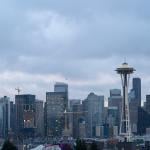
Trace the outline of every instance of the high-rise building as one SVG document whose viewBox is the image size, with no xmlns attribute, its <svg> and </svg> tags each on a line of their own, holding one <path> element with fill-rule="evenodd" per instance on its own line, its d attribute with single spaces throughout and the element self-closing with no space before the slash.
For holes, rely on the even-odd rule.
<svg viewBox="0 0 150 150">
<path fill-rule="evenodd" d="M 116 124 L 119 128 L 119 126 L 121 117 L 121 113 L 122 107 L 121 108 L 122 104 L 122 100 L 121 91 L 120 89 L 111 89 L 110 92 L 110 97 L 108 99 L 108 107 L 113 108 L 113 107 L 118 109 L 118 111 L 117 109 L 118 113 L 116 117 L 117 117 L 116 120 L 117 121 Z"/>
<path fill-rule="evenodd" d="M 138 135 L 145 135 L 146 133 L 146 129 L 150 127 L 150 114 L 143 109 L 144 108 L 139 107 L 138 110 L 138 116 L 137 131 Z"/>
<path fill-rule="evenodd" d="M 56 82 L 54 86 L 54 92 L 60 92 L 64 93 L 65 97 L 65 103 L 64 101 L 66 110 L 68 109 L 68 84 L 61 82 Z"/>
<path fill-rule="evenodd" d="M 132 85 L 133 83 L 133 88 L 132 89 L 134 92 L 135 99 L 138 103 L 139 106 L 141 106 L 141 79 L 139 78 L 133 78 Z"/>
<path fill-rule="evenodd" d="M 131 131 L 132 133 L 136 134 L 137 132 L 137 128 L 138 114 L 138 107 L 139 107 L 137 102 L 135 101 L 130 101 L 129 105 L 130 117 Z"/>
<path fill-rule="evenodd" d="M 146 110 L 150 115 L 150 95 L 146 95 Z"/>
<path fill-rule="evenodd" d="M 111 89 L 110 92 L 110 97 L 114 96 L 121 96 L 121 90 L 119 89 Z M 119 97 L 117 97 L 117 98 L 118 98 Z"/>
<path fill-rule="evenodd" d="M 80 105 L 81 104 L 81 100 L 79 99 L 70 99 L 69 102 L 69 108 L 71 112 L 72 110 L 74 105 Z"/>
<path fill-rule="evenodd" d="M 78 137 L 83 138 L 84 138 L 86 137 L 85 132 L 85 113 L 86 113 L 88 112 L 84 112 L 83 109 L 83 105 L 81 104 L 74 104 L 72 107 L 72 115 L 73 119 L 72 117 L 73 127 L 73 137 L 76 138 L 80 138 Z"/>
<path fill-rule="evenodd" d="M 33 136 L 35 132 L 35 95 L 25 94 L 23 95 L 17 95 L 15 96 L 16 112 L 16 128 L 18 136 Z"/>
<path fill-rule="evenodd" d="M 10 99 L 6 96 L 2 97 L 4 98 L 0 98 L 0 136 L 1 138 L 5 138 L 5 140 L 8 136 L 8 133 L 10 129 Z"/>
<path fill-rule="evenodd" d="M 78 131 L 78 126 L 74 125 L 76 124 L 77 121 L 78 123 L 78 116 L 82 114 L 75 115 L 77 114 L 74 114 L 75 111 L 79 111 L 77 112 L 81 111 L 79 108 L 79 110 L 75 109 L 77 107 L 78 108 L 78 105 L 80 109 L 81 104 L 81 100 L 79 99 L 70 99 L 69 102 L 69 108 L 70 114 L 68 114 L 68 117 L 67 115 L 69 122 L 69 129 L 70 129 L 72 133 L 70 134 L 74 137 L 79 137 L 78 134 L 78 132 L 74 131 L 77 129 Z"/>
<path fill-rule="evenodd" d="M 86 135 L 87 133 L 86 137 L 95 137 L 96 135 L 96 126 L 99 126 L 103 124 L 104 120 L 104 96 L 99 96 L 93 93 L 90 93 L 87 98 L 87 99 L 83 101 L 83 110 L 88 112 L 86 113 L 85 114 L 86 131 Z"/>
<path fill-rule="evenodd" d="M 46 116 L 45 122 L 46 124 L 46 135 L 48 136 L 52 136 L 56 137 L 58 136 L 62 136 L 62 131 L 63 133 L 65 123 L 64 120 L 64 113 L 66 109 L 67 111 L 68 105 L 68 98 L 66 94 L 66 92 L 46 92 L 46 110 L 45 108 L 46 114 L 45 112 Z"/>
<path fill-rule="evenodd" d="M 132 83 L 132 88 L 129 94 L 129 100 L 130 98 L 129 105 L 130 115 L 131 129 L 132 133 L 136 133 L 135 134 L 137 133 L 137 129 L 138 113 L 138 107 L 142 106 L 141 105 L 141 79 L 139 78 L 133 78 Z"/>
<path fill-rule="evenodd" d="M 35 101 L 35 105 L 36 119 L 36 135 L 39 136 L 44 136 L 44 110 L 43 101 L 41 100 L 37 100 Z"/>
<path fill-rule="evenodd" d="M 68 84 L 60 82 L 56 82 L 54 86 L 54 92 L 64 92 L 68 93 Z"/>
<path fill-rule="evenodd" d="M 16 128 L 16 116 L 15 105 L 13 101 L 10 101 L 10 131 L 11 133 L 15 133 L 15 128 L 16 130 L 15 126 Z"/>
<path fill-rule="evenodd" d="M 108 107 L 108 120 L 109 126 L 118 126 L 119 120 L 118 112 L 118 108 L 116 107 Z"/>
</svg>

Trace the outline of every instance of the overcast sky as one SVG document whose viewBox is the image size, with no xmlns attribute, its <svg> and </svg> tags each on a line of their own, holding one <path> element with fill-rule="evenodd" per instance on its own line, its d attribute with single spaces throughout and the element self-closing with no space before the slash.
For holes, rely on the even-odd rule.
<svg viewBox="0 0 150 150">
<path fill-rule="evenodd" d="M 109 89 L 114 88 L 121 88 L 120 77 L 114 71 L 124 60 L 126 57 L 127 62 L 137 70 L 132 77 L 141 77 L 142 81 L 142 96 L 144 100 L 146 94 L 150 93 L 150 12 L 149 8 L 150 4 L 150 0 L 122 0 L 124 1 L 115 0 L 60 0 L 0 0 L 0 96 L 6 95 L 13 98 L 16 93 L 15 88 L 19 86 L 22 90 L 22 93 L 27 93 L 36 94 L 38 99 L 42 99 L 45 100 L 45 91 L 53 91 L 53 86 L 56 81 L 68 82 L 69 86 L 69 98 L 86 98 L 88 93 L 93 92 L 99 95 L 105 95 L 107 99 L 109 93 Z"/>
</svg>

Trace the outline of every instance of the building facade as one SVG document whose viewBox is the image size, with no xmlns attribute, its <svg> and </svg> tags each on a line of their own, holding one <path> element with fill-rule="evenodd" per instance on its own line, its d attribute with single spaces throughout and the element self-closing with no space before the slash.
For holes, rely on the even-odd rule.
<svg viewBox="0 0 150 150">
<path fill-rule="evenodd" d="M 136 134 L 137 132 L 138 115 L 138 107 L 141 107 L 141 79 L 139 78 L 133 78 L 132 83 L 132 88 L 130 93 L 129 94 L 129 99 L 130 99 L 129 103 L 130 117 L 131 129 L 132 133 Z"/>
<path fill-rule="evenodd" d="M 8 97 L 4 96 L 5 97 L 0 98 L 0 137 L 2 138 L 6 138 L 4 139 L 8 138 L 8 134 L 10 130 L 10 99 Z"/>
<path fill-rule="evenodd" d="M 18 136 L 24 137 L 33 136 L 34 136 L 35 130 L 35 126 L 36 128 L 35 123 L 35 95 L 27 94 L 23 94 L 25 95 L 17 95 L 15 96 L 16 112 L 16 129 Z"/>
<path fill-rule="evenodd" d="M 63 94 L 64 96 L 65 94 L 65 101 L 64 102 L 66 110 L 68 109 L 68 84 L 61 82 L 56 82 L 54 86 L 54 92 L 62 92 Z"/>
<path fill-rule="evenodd" d="M 122 101 L 121 90 L 119 89 L 111 89 L 110 92 L 110 97 L 108 99 L 108 108 L 113 108 L 117 109 L 118 112 L 115 120 L 118 121 L 114 124 L 119 127 L 120 123 L 121 113 L 122 109 L 121 105 L 122 107 Z"/>
<path fill-rule="evenodd" d="M 16 114 L 15 105 L 13 101 L 10 101 L 10 131 L 13 135 L 15 133 L 16 129 Z"/>
<path fill-rule="evenodd" d="M 36 135 L 39 136 L 44 136 L 44 105 L 42 100 L 36 100 L 35 103 L 35 110 L 36 116 L 35 114 L 36 118 L 35 116 L 36 120 Z"/>
<path fill-rule="evenodd" d="M 57 137 L 62 136 L 62 133 L 64 129 L 65 124 L 64 119 L 64 113 L 66 109 L 67 111 L 68 105 L 68 98 L 66 94 L 66 92 L 47 92 L 46 95 L 46 110 L 45 108 L 46 114 L 45 112 L 46 116 L 45 122 L 46 126 L 46 135 L 49 136 Z"/>
<path fill-rule="evenodd" d="M 140 105 L 141 107 L 141 79 L 139 78 L 133 78 L 132 83 L 133 88 L 132 89 L 134 92 L 134 96 L 135 96 L 134 98 L 137 102 L 139 107 Z"/>
<path fill-rule="evenodd" d="M 87 98 L 87 99 L 83 101 L 83 109 L 85 112 L 87 111 L 87 114 L 86 112 L 85 114 L 86 131 L 86 137 L 92 138 L 90 137 L 96 137 L 96 126 L 99 126 L 103 124 L 104 120 L 104 96 L 99 96 L 93 93 L 90 93 Z"/>
<path fill-rule="evenodd" d="M 150 95 L 146 95 L 146 100 L 145 107 L 146 111 L 150 114 Z"/>
<path fill-rule="evenodd" d="M 119 120 L 118 112 L 118 108 L 116 107 L 108 107 L 108 122 L 109 126 L 113 126 L 111 127 L 115 126 L 118 126 Z"/>
<path fill-rule="evenodd" d="M 138 115 L 137 130 L 137 134 L 140 135 L 145 135 L 146 133 L 146 129 L 149 128 L 150 128 L 150 114 L 142 108 L 140 106 L 138 109 Z"/>
<path fill-rule="evenodd" d="M 72 115 L 73 119 L 72 117 L 73 127 L 73 137 L 76 138 L 84 138 L 86 137 L 85 128 L 85 114 L 88 112 L 83 111 L 83 105 L 81 104 L 74 104 L 72 107 Z"/>
<path fill-rule="evenodd" d="M 68 93 L 68 84 L 60 82 L 56 82 L 54 86 L 54 92 L 63 92 Z"/>
</svg>

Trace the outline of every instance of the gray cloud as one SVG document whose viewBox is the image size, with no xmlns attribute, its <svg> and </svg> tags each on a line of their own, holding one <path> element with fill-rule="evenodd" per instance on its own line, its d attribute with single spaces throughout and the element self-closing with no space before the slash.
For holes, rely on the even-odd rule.
<svg viewBox="0 0 150 150">
<path fill-rule="evenodd" d="M 115 67 L 126 58 L 137 70 L 135 76 L 143 77 L 143 95 L 147 92 L 149 87 L 148 83 L 149 81 L 148 77 L 150 64 L 149 63 L 150 47 L 149 43 L 150 35 L 150 12 L 148 7 L 150 3 L 148 0 L 144 2 L 140 0 L 127 1 L 109 0 L 102 1 L 96 0 L 93 2 L 89 0 L 75 1 L 65 0 L 61 1 L 47 0 L 42 1 L 40 0 L 35 1 L 33 0 L 21 1 L 17 0 L 13 1 L 8 0 L 1 2 L 0 9 L 0 61 L 0 68 L 2 75 L 8 72 L 8 76 L 11 76 L 11 73 L 16 75 L 13 82 L 4 78 L 2 84 L 6 84 L 5 88 L 0 87 L 2 94 L 7 94 L 11 95 L 14 92 L 4 92 L 6 88 L 10 89 L 20 84 L 26 91 L 33 92 L 43 99 L 44 91 L 48 90 L 48 84 L 53 83 L 54 78 L 47 78 L 50 75 L 56 76 L 55 80 L 63 80 L 68 79 L 68 83 L 70 84 L 70 96 L 84 97 L 91 90 L 98 92 L 102 91 L 107 95 L 110 88 L 120 87 L 119 77 L 114 72 Z M 27 77 L 32 75 L 36 77 L 40 75 L 48 79 L 46 83 L 42 80 L 39 82 L 34 82 L 34 88 L 28 83 L 32 81 L 32 79 Z M 101 76 L 102 80 L 115 81 L 108 84 L 103 82 L 96 77 L 100 74 L 109 78 L 107 80 Z M 16 72 L 20 72 L 24 75 L 20 81 L 16 81 L 17 76 Z M 63 77 L 59 79 L 58 75 Z M 81 84 L 74 84 L 75 82 Z M 84 91 L 82 95 L 83 88 Z"/>
</svg>

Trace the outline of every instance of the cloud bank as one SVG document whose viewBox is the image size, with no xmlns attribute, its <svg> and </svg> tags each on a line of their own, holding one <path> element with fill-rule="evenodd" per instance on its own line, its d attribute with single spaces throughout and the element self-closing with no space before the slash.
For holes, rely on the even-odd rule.
<svg viewBox="0 0 150 150">
<path fill-rule="evenodd" d="M 142 85 L 143 99 L 149 91 L 149 69 L 150 65 L 149 61 L 150 51 L 150 46 L 149 42 L 150 36 L 150 12 L 148 7 L 150 3 L 148 0 L 143 3 L 141 0 L 125 1 L 120 2 L 116 0 L 96 0 L 93 2 L 89 0 L 79 0 L 73 1 L 65 0 L 61 1 L 47 0 L 42 1 L 40 0 L 35 1 L 33 0 L 21 1 L 17 0 L 13 1 L 8 0 L 1 2 L 0 11 L 0 80 L 0 96 L 7 95 L 13 97 L 15 87 L 21 87 L 23 93 L 31 93 L 36 94 L 38 98 L 45 99 L 45 92 L 48 91 L 53 90 L 53 85 L 55 81 L 61 81 L 69 83 L 70 98 L 79 98 L 84 99 L 89 92 L 93 91 L 99 94 L 109 95 L 109 89 L 114 88 L 121 88 L 119 78 L 114 71 L 117 66 L 123 62 L 125 58 L 131 65 L 135 67 L 137 71 L 134 75 L 142 78 Z"/>
</svg>

